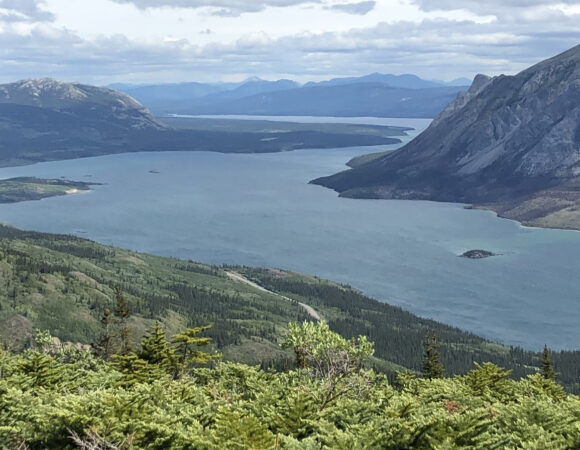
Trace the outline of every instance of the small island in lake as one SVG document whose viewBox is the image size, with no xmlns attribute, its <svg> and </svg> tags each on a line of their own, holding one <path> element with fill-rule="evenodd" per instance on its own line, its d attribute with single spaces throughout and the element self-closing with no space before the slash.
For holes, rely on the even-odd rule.
<svg viewBox="0 0 580 450">
<path fill-rule="evenodd" d="M 479 249 L 475 249 L 473 250 L 469 250 L 458 256 L 465 258 L 472 259 L 479 259 L 491 257 L 499 255 L 486 250 Z"/>
<path fill-rule="evenodd" d="M 13 203 L 32 200 L 38 200 L 50 197 L 76 193 L 79 191 L 89 191 L 91 186 L 99 183 L 93 183 L 81 182 L 59 179 L 44 179 L 33 177 L 20 177 L 0 180 L 0 203 Z"/>
</svg>

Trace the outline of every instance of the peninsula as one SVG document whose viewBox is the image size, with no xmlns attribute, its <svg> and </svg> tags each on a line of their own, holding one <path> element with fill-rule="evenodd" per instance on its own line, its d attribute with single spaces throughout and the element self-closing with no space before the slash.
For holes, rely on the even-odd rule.
<svg viewBox="0 0 580 450">
<path fill-rule="evenodd" d="M 89 191 L 91 185 L 96 185 L 99 183 L 92 183 L 73 181 L 62 179 L 44 179 L 33 177 L 19 177 L 0 180 L 0 203 L 13 203 L 32 200 L 39 200 L 45 198 L 76 193 L 80 191 Z"/>
</svg>

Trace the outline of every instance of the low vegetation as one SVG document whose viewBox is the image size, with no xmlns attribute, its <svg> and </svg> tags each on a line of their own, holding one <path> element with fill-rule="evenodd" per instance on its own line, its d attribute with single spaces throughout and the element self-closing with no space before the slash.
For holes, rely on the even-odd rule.
<svg viewBox="0 0 580 450">
<path fill-rule="evenodd" d="M 464 376 L 420 378 L 408 372 L 401 372 L 395 385 L 383 375 L 363 367 L 363 361 L 373 353 L 373 344 L 365 337 L 346 339 L 331 331 L 324 322 L 306 324 L 291 324 L 283 345 L 294 351 L 297 368 L 280 373 L 232 362 L 215 362 L 216 355 L 206 352 L 208 340 L 198 335 L 206 328 L 189 329 L 169 339 L 158 323 L 152 327 L 136 350 L 113 355 L 109 362 L 89 351 L 53 345 L 49 335 L 38 331 L 34 347 L 20 354 L 0 350 L 0 445 L 5 448 L 104 449 L 224 449 L 328 449 L 401 448 L 491 449 L 495 448 L 572 449 L 580 447 L 580 398 L 568 394 L 544 371 L 517 381 L 508 378 L 509 371 L 490 363 L 476 366 Z M 115 347 L 122 350 L 122 334 L 112 333 Z M 122 315 L 118 313 L 116 325 L 120 325 Z"/>
</svg>

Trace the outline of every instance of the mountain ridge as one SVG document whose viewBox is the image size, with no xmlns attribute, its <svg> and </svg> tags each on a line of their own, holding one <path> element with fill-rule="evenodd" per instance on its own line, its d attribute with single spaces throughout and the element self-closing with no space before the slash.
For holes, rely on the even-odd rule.
<svg viewBox="0 0 580 450">
<path fill-rule="evenodd" d="M 368 198 L 416 199 L 468 203 L 491 209 L 503 216 L 531 225 L 580 229 L 580 182 L 577 177 L 580 173 L 580 45 L 561 54 L 537 64 L 513 76 L 502 75 L 491 78 L 479 74 L 467 93 L 462 93 L 436 117 L 430 127 L 401 149 L 350 170 L 311 181 L 336 190 L 344 197 Z"/>
<path fill-rule="evenodd" d="M 308 129 L 292 130 L 288 133 L 277 133 L 273 130 L 258 130 L 253 132 L 232 128 L 226 131 L 211 129 L 191 129 L 171 126 L 157 118 L 145 106 L 126 94 L 110 89 L 75 83 L 66 83 L 47 78 L 18 81 L 0 86 L 0 165 L 4 166 L 30 164 L 35 162 L 97 156 L 109 154 L 146 151 L 207 151 L 247 153 L 288 151 L 303 148 L 322 148 L 367 145 L 381 145 L 399 142 L 375 129 L 370 134 L 359 125 L 358 129 L 326 130 L 315 124 Z"/>
<path fill-rule="evenodd" d="M 433 117 L 455 98 L 458 92 L 462 91 L 463 87 L 441 87 L 420 89 L 398 88 L 384 83 L 366 82 L 343 85 L 304 86 L 304 87 L 257 94 L 225 102 L 211 104 L 185 105 L 181 111 L 172 111 L 180 113 L 219 115 L 220 114 L 268 115 L 298 115 L 352 117 L 385 117 L 428 118 Z"/>
<path fill-rule="evenodd" d="M 397 75 L 374 73 L 363 76 L 336 78 L 318 82 L 309 82 L 303 85 L 291 80 L 283 79 L 272 81 L 257 79 L 248 79 L 241 83 L 217 84 L 190 83 L 143 86 L 120 88 L 126 93 L 133 96 L 159 115 L 174 114 L 235 114 L 356 116 L 403 117 L 433 117 L 451 101 L 458 92 L 466 88 L 465 83 L 432 81 L 422 79 L 412 74 Z"/>
</svg>

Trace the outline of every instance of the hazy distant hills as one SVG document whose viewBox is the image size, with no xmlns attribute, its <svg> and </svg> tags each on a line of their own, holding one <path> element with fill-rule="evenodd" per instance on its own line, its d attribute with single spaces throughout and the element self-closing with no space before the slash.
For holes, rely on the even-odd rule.
<svg viewBox="0 0 580 450">
<path fill-rule="evenodd" d="M 453 100 L 462 88 L 449 87 L 422 89 L 393 88 L 383 83 L 357 83 L 337 86 L 317 86 L 260 94 L 210 105 L 198 104 L 181 111 L 196 114 L 230 114 L 340 116 L 406 117 L 411 118 L 426 118 L 433 117 Z"/>
<path fill-rule="evenodd" d="M 514 76 L 477 77 L 467 93 L 462 94 L 439 115 L 427 130 L 401 149 L 345 172 L 313 181 L 334 189 L 346 197 L 417 199 L 471 203 L 488 207 L 507 217 L 541 226 L 580 228 L 580 45 L 534 66 Z"/>
<path fill-rule="evenodd" d="M 253 78 L 240 83 L 226 83 L 206 84 L 194 82 L 171 84 L 166 84 L 139 86 L 112 85 L 134 98 L 158 114 L 191 112 L 187 109 L 193 104 L 200 105 L 211 105 L 241 98 L 257 94 L 297 88 L 299 86 L 296 82 L 289 80 L 267 81 L 257 78 Z"/>
<path fill-rule="evenodd" d="M 205 122 L 196 126 L 170 126 L 154 117 L 143 105 L 126 94 L 107 88 L 102 88 L 75 83 L 65 83 L 50 79 L 38 79 L 21 81 L 0 86 L 0 166 L 15 165 L 50 160 L 56 160 L 126 152 L 180 150 L 230 152 L 270 152 L 287 151 L 302 148 L 323 148 L 348 146 L 393 144 L 400 141 L 392 136 L 402 132 L 388 127 L 374 127 L 337 125 L 332 129 L 313 124 L 306 129 L 290 125 L 273 127 L 265 125 L 260 129 L 247 130 L 233 122 L 223 122 L 221 128 Z"/>
<path fill-rule="evenodd" d="M 414 89 L 435 88 L 445 86 L 459 86 L 463 87 L 471 85 L 471 80 L 464 78 L 459 78 L 448 83 L 439 81 L 425 80 L 413 74 L 408 74 L 396 75 L 388 74 L 375 73 L 359 77 L 351 77 L 335 78 L 330 80 L 318 82 L 310 82 L 305 84 L 304 87 L 321 86 L 335 86 L 362 83 L 383 83 L 392 87 Z"/>
<path fill-rule="evenodd" d="M 190 83 L 143 86 L 137 87 L 118 86 L 125 92 L 140 101 L 157 114 L 216 114 L 275 115 L 356 116 L 399 117 L 425 118 L 434 117 L 454 99 L 458 92 L 466 89 L 470 82 L 464 78 L 448 83 L 424 80 L 414 75 L 393 75 L 376 73 L 360 77 L 340 78 L 316 83 L 312 82 L 302 86 L 291 80 L 267 81 L 253 78 L 239 84 L 210 84 Z"/>
</svg>

